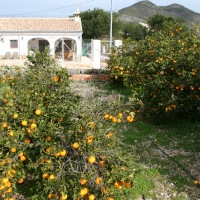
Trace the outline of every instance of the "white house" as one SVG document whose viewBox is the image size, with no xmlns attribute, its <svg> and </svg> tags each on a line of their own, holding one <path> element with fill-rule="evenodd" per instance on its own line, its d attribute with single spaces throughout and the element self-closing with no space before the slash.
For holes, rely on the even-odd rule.
<svg viewBox="0 0 200 200">
<path fill-rule="evenodd" d="M 0 58 L 11 59 L 9 58 L 18 59 L 22 59 L 27 57 L 28 51 L 33 50 L 38 50 L 42 51 L 47 46 L 49 46 L 51 55 L 56 58 L 78 61 L 82 60 L 81 59 L 82 49 L 82 26 L 80 17 L 78 12 L 71 18 L 0 18 L 0 36 L 2 39 L 0 42 Z"/>
</svg>

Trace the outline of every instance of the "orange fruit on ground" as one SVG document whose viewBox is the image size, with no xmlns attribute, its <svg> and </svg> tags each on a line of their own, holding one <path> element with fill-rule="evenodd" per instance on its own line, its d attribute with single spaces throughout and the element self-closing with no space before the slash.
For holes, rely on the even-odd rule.
<svg viewBox="0 0 200 200">
<path fill-rule="evenodd" d="M 108 197 L 107 200 L 114 200 L 114 198 L 110 197 Z"/>
<path fill-rule="evenodd" d="M 96 160 L 97 159 L 93 156 L 91 156 L 88 158 L 88 162 L 91 164 L 93 164 Z"/>
<path fill-rule="evenodd" d="M 96 197 L 92 194 L 91 193 L 88 197 L 88 200 L 94 200 L 95 198 Z"/>
<path fill-rule="evenodd" d="M 36 109 L 35 112 L 35 114 L 39 116 L 40 114 L 41 116 L 42 111 L 40 109 Z"/>
<path fill-rule="evenodd" d="M 56 177 L 52 174 L 47 178 L 50 180 L 54 180 L 55 178 Z"/>
<path fill-rule="evenodd" d="M 194 182 L 195 185 L 199 185 L 199 183 L 196 179 Z"/>
<path fill-rule="evenodd" d="M 59 152 L 59 155 L 64 157 L 65 155 L 66 157 L 67 151 L 65 150 L 61 150 L 63 151 Z"/>
<path fill-rule="evenodd" d="M 72 144 L 72 147 L 76 149 L 79 147 L 79 143 L 75 142 L 76 143 Z"/>
<path fill-rule="evenodd" d="M 88 194 L 89 190 L 88 188 L 84 188 L 80 190 L 80 195 L 82 196 L 86 196 L 84 195 Z"/>
<path fill-rule="evenodd" d="M 14 119 L 18 118 L 18 114 L 16 113 L 14 113 L 13 116 Z"/>
<path fill-rule="evenodd" d="M 18 184 L 22 184 L 24 181 L 24 179 L 23 178 L 19 178 L 17 181 Z"/>
<path fill-rule="evenodd" d="M 27 126 L 28 122 L 26 120 L 22 120 L 21 125 L 23 126 Z"/>
<path fill-rule="evenodd" d="M 96 181 L 96 184 L 100 185 L 102 182 L 102 178 L 101 177 L 97 177 L 95 181 Z"/>
<path fill-rule="evenodd" d="M 8 126 L 8 125 L 5 121 L 2 125 L 2 128 L 7 128 Z"/>
<path fill-rule="evenodd" d="M 85 185 L 87 182 L 88 181 L 84 178 L 81 178 L 79 181 L 81 185 Z"/>
</svg>

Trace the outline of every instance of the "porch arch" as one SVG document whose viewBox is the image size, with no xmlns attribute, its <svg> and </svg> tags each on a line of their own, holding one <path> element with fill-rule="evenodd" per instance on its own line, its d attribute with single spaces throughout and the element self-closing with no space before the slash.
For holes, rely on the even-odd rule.
<svg viewBox="0 0 200 200">
<path fill-rule="evenodd" d="M 32 51 L 36 50 L 41 51 L 41 52 L 45 50 L 46 47 L 50 45 L 50 43 L 47 39 L 40 37 L 34 37 L 30 39 L 29 39 L 27 44 L 28 50 L 28 51 L 32 50 Z"/>
<path fill-rule="evenodd" d="M 58 59 L 66 60 L 71 61 L 77 61 L 77 41 L 74 39 L 67 37 L 62 37 L 60 38 L 59 38 L 55 41 L 54 48 L 55 46 L 54 50 L 55 58 Z"/>
</svg>

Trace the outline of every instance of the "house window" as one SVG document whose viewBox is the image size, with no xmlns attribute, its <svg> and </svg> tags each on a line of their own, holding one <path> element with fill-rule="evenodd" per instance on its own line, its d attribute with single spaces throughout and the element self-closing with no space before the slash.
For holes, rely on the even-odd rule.
<svg viewBox="0 0 200 200">
<path fill-rule="evenodd" d="M 10 48 L 18 48 L 18 40 L 10 40 Z"/>
</svg>

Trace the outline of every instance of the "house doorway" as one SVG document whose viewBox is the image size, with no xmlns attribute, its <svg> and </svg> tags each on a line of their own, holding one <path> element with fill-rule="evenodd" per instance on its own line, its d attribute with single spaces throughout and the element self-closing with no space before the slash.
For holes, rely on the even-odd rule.
<svg viewBox="0 0 200 200">
<path fill-rule="evenodd" d="M 47 46 L 49 46 L 49 42 L 46 40 L 39 40 L 39 51 L 42 52 L 44 51 Z"/>
</svg>

